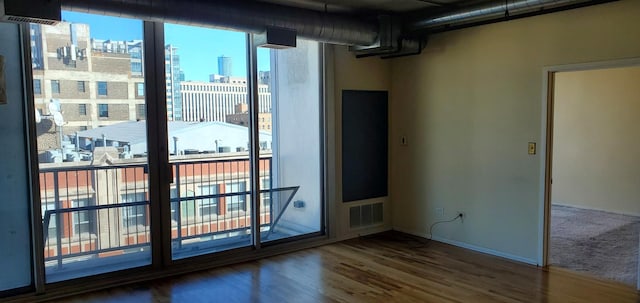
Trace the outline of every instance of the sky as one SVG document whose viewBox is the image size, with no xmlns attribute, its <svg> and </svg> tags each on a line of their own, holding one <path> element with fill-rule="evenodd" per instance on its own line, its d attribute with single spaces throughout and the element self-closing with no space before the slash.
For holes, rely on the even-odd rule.
<svg viewBox="0 0 640 303">
<path fill-rule="evenodd" d="M 209 81 L 209 74 L 218 74 L 217 58 L 224 55 L 232 58 L 232 76 L 245 77 L 247 73 L 246 56 L 246 34 L 241 32 L 169 24 L 165 24 L 165 44 L 171 44 L 178 48 L 178 53 L 180 57 L 180 65 L 185 74 L 186 81 Z M 118 40 L 142 40 L 143 34 L 142 21 L 137 20 L 98 15 L 92 15 L 65 11 L 62 15 L 63 20 L 70 22 L 90 24 L 90 38 Z M 269 49 L 258 49 L 258 70 L 262 71 L 269 70 Z"/>
</svg>

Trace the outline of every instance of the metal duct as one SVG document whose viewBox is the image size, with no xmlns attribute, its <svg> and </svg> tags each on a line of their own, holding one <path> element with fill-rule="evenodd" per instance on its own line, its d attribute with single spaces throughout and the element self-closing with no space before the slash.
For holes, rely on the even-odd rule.
<svg viewBox="0 0 640 303">
<path fill-rule="evenodd" d="M 357 45 L 370 45 L 375 43 L 378 35 L 378 24 L 374 21 L 367 21 L 358 19 L 352 16 L 284 6 L 262 2 L 241 0 L 91 0 L 62 0 L 62 9 L 71 11 L 125 17 L 160 22 L 209 27 L 224 28 L 253 33 L 263 33 L 268 26 L 292 29 L 297 32 L 298 37 L 336 44 Z"/>
<path fill-rule="evenodd" d="M 472 6 L 453 11 L 440 15 L 411 21 L 405 25 L 405 29 L 411 32 L 415 31 L 432 29 L 445 26 L 476 22 L 493 19 L 507 17 L 549 9 L 598 1 L 590 0 L 532 0 L 510 0 L 506 1 L 496 1 Z"/>
</svg>

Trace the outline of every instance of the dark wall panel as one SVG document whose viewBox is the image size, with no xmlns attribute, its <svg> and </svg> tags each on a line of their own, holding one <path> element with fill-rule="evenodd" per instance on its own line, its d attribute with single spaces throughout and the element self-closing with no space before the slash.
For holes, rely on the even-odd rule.
<svg viewBox="0 0 640 303">
<path fill-rule="evenodd" d="M 342 94 L 342 189 L 343 202 L 347 202 L 387 196 L 388 160 L 388 92 L 384 91 L 366 91 L 344 90 Z"/>
</svg>

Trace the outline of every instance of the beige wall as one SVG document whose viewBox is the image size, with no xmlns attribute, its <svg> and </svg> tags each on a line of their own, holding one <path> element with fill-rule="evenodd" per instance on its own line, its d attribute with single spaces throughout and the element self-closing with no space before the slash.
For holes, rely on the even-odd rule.
<svg viewBox="0 0 640 303">
<path fill-rule="evenodd" d="M 383 230 L 391 228 L 391 207 L 388 202 L 388 198 L 372 199 L 347 203 L 342 203 L 341 154 L 341 148 L 342 90 L 376 90 L 389 91 L 391 87 L 391 61 L 373 57 L 358 59 L 343 46 L 334 46 L 332 54 L 333 62 L 334 94 L 333 98 L 335 115 L 335 144 L 328 144 L 335 147 L 335 161 L 336 165 L 335 176 L 335 191 L 336 237 L 341 239 Z M 350 230 L 348 222 L 349 207 L 360 204 L 366 204 L 380 201 L 384 202 L 385 218 L 385 225 L 370 229 Z"/>
<path fill-rule="evenodd" d="M 444 207 L 446 219 L 453 216 L 459 209 L 468 213 L 464 223 L 452 223 L 438 226 L 435 230 L 436 237 L 460 244 L 485 250 L 524 261 L 535 262 L 541 259 L 538 249 L 541 198 L 541 169 L 543 161 L 541 155 L 527 155 L 527 141 L 540 142 L 542 130 L 543 70 L 547 66 L 640 57 L 640 1 L 628 0 L 433 35 L 422 55 L 396 59 L 392 63 L 391 190 L 394 228 L 426 236 L 429 226 L 436 220 L 435 208 Z M 408 138 L 409 146 L 399 146 L 399 138 L 404 133 Z"/>
<path fill-rule="evenodd" d="M 640 124 L 640 67 L 621 68 L 557 73 L 555 77 L 554 100 L 554 134 L 552 203 L 631 214 L 640 214 L 640 141 L 638 135 Z"/>
</svg>

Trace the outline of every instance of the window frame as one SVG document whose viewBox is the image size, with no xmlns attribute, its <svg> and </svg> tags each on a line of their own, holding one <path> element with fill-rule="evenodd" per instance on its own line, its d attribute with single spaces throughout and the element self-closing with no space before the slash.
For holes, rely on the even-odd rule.
<svg viewBox="0 0 640 303">
<path fill-rule="evenodd" d="M 97 81 L 96 84 L 96 95 L 99 97 L 104 97 L 108 96 L 108 82 L 106 81 Z"/>
<path fill-rule="evenodd" d="M 98 104 L 98 118 L 109 118 L 109 104 L 105 103 L 102 103 Z"/>
<path fill-rule="evenodd" d="M 225 205 L 226 210 L 235 212 L 240 210 L 247 211 L 248 206 L 253 209 L 253 203 L 255 202 L 258 209 L 260 208 L 264 208 L 259 197 L 257 198 L 251 198 L 247 195 L 240 195 L 236 196 L 226 197 L 227 199 L 234 198 L 238 200 L 229 203 Z M 321 138 L 319 142 L 319 147 L 322 151 L 320 154 L 319 160 L 321 163 L 321 169 L 324 174 L 326 167 L 324 162 L 326 157 L 325 152 L 325 145 L 327 141 L 327 137 L 324 137 L 324 132 L 327 128 L 326 121 L 324 116 L 322 116 L 320 129 L 322 133 Z M 98 81 L 96 84 L 96 97 L 105 97 L 109 95 L 109 91 L 108 87 L 109 85 L 107 81 Z M 250 195 L 255 195 L 259 193 L 252 192 L 255 180 L 249 181 L 241 181 L 243 185 L 238 185 L 238 192 L 251 192 Z M 101 112 L 99 107 L 98 109 L 98 118 L 109 118 L 109 103 L 102 103 L 97 105 L 98 107 L 103 106 L 103 110 Z M 153 213 L 154 212 L 150 212 L 148 206 L 146 206 L 148 210 L 144 212 L 146 217 L 145 223 L 155 220 L 156 216 L 152 219 Z M 89 92 L 93 95 L 92 88 L 93 80 L 85 83 L 83 80 L 85 92 Z M 324 208 L 321 215 L 323 217 L 321 218 L 322 222 L 321 226 L 323 236 L 326 232 L 324 221 L 324 217 L 326 214 L 326 209 Z M 151 62 L 157 58 L 152 58 L 148 59 L 145 55 L 145 63 L 144 70 L 145 72 L 153 68 L 146 65 L 147 62 Z M 150 89 L 144 94 L 156 95 L 160 89 Z M 160 77 L 156 81 L 155 86 L 161 88 L 164 78 Z M 324 108 L 325 104 L 324 103 L 323 93 L 320 91 L 320 99 L 319 106 Z M 253 236 L 260 237 L 260 226 L 254 226 L 253 228 L 256 235 Z M 160 114 L 158 114 L 151 118 L 152 122 L 157 122 L 159 119 L 162 123 L 162 118 L 159 118 Z M 260 162 L 259 155 L 257 156 L 250 157 L 249 161 L 253 161 Z M 164 73 L 160 70 L 155 70 L 155 76 L 160 76 Z M 254 79 L 248 78 L 248 82 L 250 86 L 256 85 L 253 83 Z M 168 86 L 166 93 L 171 94 L 172 90 L 172 87 Z M 152 38 L 148 36 L 145 36 L 144 39 L 145 42 L 152 40 Z M 321 183 L 321 192 L 325 192 L 326 190 L 323 183 Z M 321 65 L 320 70 L 321 75 L 326 67 L 323 65 Z M 103 85 L 104 88 L 103 93 L 105 94 L 100 94 L 100 85 Z M 262 145 L 261 142 L 255 142 L 258 140 L 253 140 L 254 142 L 249 144 Z M 217 213 L 221 213 L 219 199 L 217 205 L 218 208 Z M 323 208 L 324 207 L 325 199 L 323 194 L 321 202 Z M 154 113 L 153 109 L 157 107 L 148 106 L 151 113 Z M 157 162 L 153 163 L 149 162 L 149 166 L 162 164 Z M 252 102 L 259 103 L 259 99 L 256 94 L 256 99 Z M 322 61 L 324 54 L 322 51 L 319 56 Z M 261 246 L 259 244 L 264 244 L 259 241 L 253 245 Z M 248 52 L 251 47 L 248 43 L 246 46 Z M 60 82 L 58 82 L 58 93 L 61 89 L 60 86 Z M 91 114 L 95 116 L 93 109 L 95 108 L 91 108 Z M 148 139 L 147 143 L 152 142 L 154 139 Z M 167 135 L 168 134 L 160 134 L 160 138 Z M 40 93 L 42 90 L 42 83 L 40 83 Z M 215 86 L 213 89 L 217 90 L 221 88 Z M 160 227 L 156 227 L 153 232 L 157 231 Z M 144 24 L 147 26 L 151 24 L 151 22 L 149 22 Z M 161 106 L 157 106 L 161 110 L 165 109 Z M 32 133 L 31 141 L 35 141 Z M 156 250 L 159 244 L 155 244 L 154 250 L 155 248 Z M 153 55 L 149 57 L 160 56 L 160 55 Z M 254 96 L 250 96 L 249 99 L 255 98 Z M 157 257 L 153 262 L 158 262 Z M 259 128 L 256 122 L 255 128 Z M 30 158 L 34 158 L 33 152 Z M 252 91 L 249 89 L 247 93 L 248 94 Z M 260 220 L 259 213 L 257 220 Z M 78 81 L 78 87 L 79 89 L 79 83 L 82 81 Z M 255 176 L 255 178 L 260 178 L 260 176 Z M 183 217 L 186 212 L 182 212 Z M 38 163 L 36 160 L 32 163 Z M 89 85 L 88 91 L 86 86 Z M 161 100 L 160 102 L 167 101 L 165 100 Z M 251 58 L 247 58 L 248 62 Z M 161 253 L 157 251 L 153 253 Z M 91 104 L 96 104 L 95 101 Z M 255 56 L 254 53 L 251 57 Z M 146 30 L 145 33 L 149 33 Z M 65 85 L 69 85 L 66 82 Z M 31 127 L 35 127 L 32 124 Z M 159 169 L 156 166 L 155 169 Z M 36 202 L 40 204 L 40 201 Z M 36 230 L 35 233 L 39 233 Z M 41 248 L 40 246 L 35 248 Z M 33 79 L 36 80 L 41 80 L 39 79 Z M 30 74 L 32 78 L 34 77 Z M 136 93 L 138 92 L 136 88 Z M 259 106 L 254 106 L 257 108 Z M 118 114 L 120 113 L 118 109 Z M 158 181 L 161 183 L 163 181 Z M 163 234 L 162 236 L 167 236 Z M 67 89 L 67 86 L 64 87 Z M 150 85 L 154 85 L 153 83 Z M 154 130 L 154 132 L 158 132 Z M 196 211 L 194 208 L 194 212 Z M 314 236 L 318 236 L 317 234 Z M 135 220 L 138 221 L 139 219 Z"/>
<path fill-rule="evenodd" d="M 34 94 L 37 95 L 41 95 L 42 93 L 42 83 L 41 79 L 33 79 Z M 37 86 L 36 84 L 37 82 Z"/>
<path fill-rule="evenodd" d="M 82 104 L 78 104 L 78 114 L 81 116 L 86 116 L 87 114 L 87 104 L 85 103 L 80 103 Z"/>
<path fill-rule="evenodd" d="M 79 93 L 86 93 L 86 82 L 84 81 L 77 81 L 77 89 Z"/>
<path fill-rule="evenodd" d="M 61 92 L 60 84 L 60 80 L 51 80 L 51 90 L 53 95 L 59 95 Z"/>
</svg>

